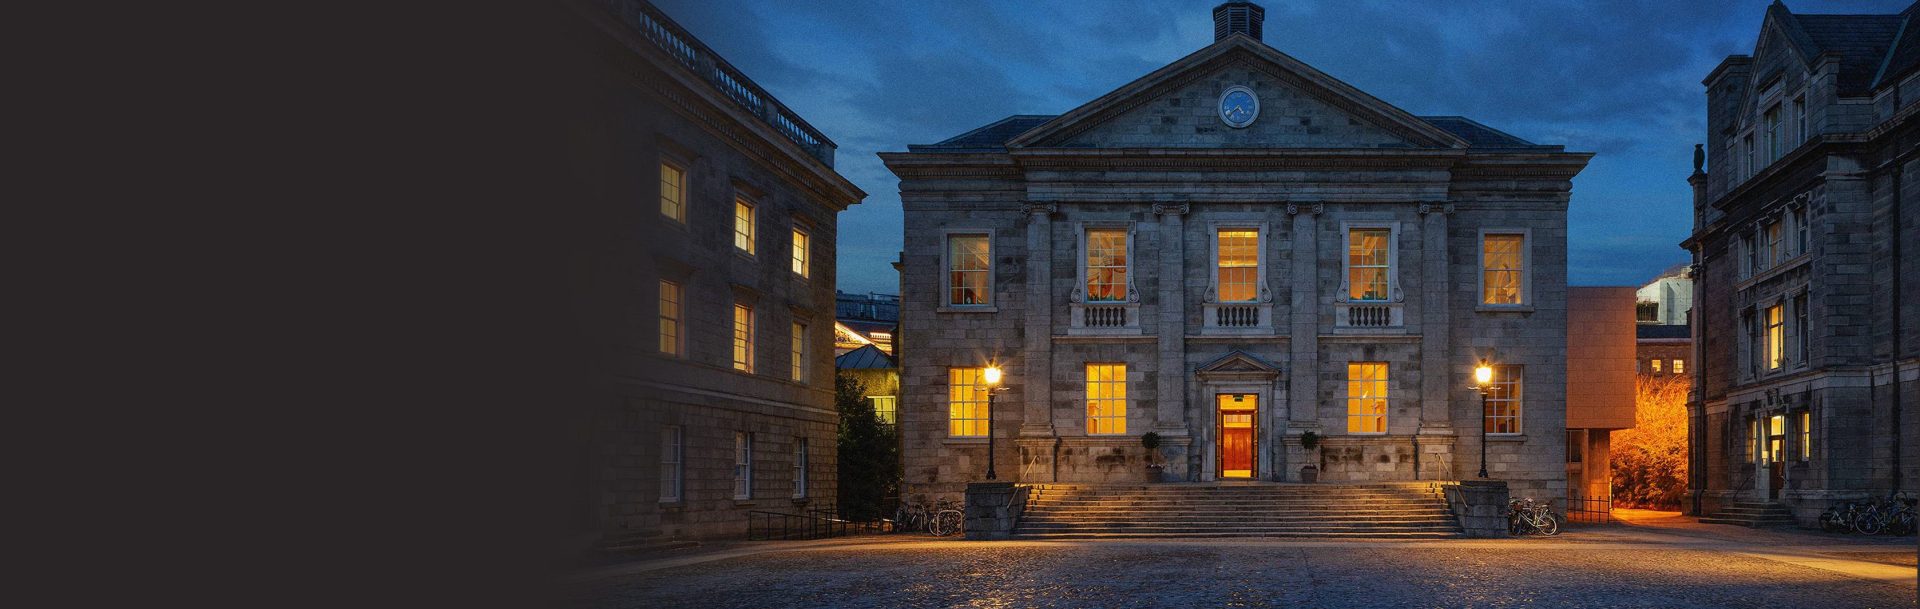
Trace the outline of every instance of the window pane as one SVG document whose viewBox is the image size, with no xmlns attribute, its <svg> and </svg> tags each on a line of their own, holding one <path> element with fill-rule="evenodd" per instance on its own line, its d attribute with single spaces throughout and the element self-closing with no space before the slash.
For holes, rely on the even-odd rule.
<svg viewBox="0 0 1920 609">
<path fill-rule="evenodd" d="M 752 372 L 754 367 L 753 330 L 754 321 L 752 308 L 737 304 L 734 308 L 733 357 L 733 367 L 737 370 Z"/>
<path fill-rule="evenodd" d="M 949 435 L 953 437 L 984 437 L 987 433 L 987 419 L 988 415 L 987 392 L 983 376 L 983 368 L 950 368 L 949 381 L 950 424 Z"/>
<path fill-rule="evenodd" d="M 1777 304 L 1766 309 L 1766 349 L 1768 369 L 1773 370 L 1782 368 L 1784 363 L 1784 318 L 1782 305 Z"/>
<path fill-rule="evenodd" d="M 743 200 L 736 199 L 735 229 L 734 243 L 736 248 L 750 255 L 755 252 L 754 233 L 754 208 Z"/>
<path fill-rule="evenodd" d="M 803 277 L 809 276 L 809 234 L 796 228 L 792 233 L 792 271 Z"/>
<path fill-rule="evenodd" d="M 1127 251 L 1127 232 L 1123 229 L 1101 229 L 1086 231 L 1087 250 L 1086 255 L 1086 300 L 1090 302 L 1111 301 L 1122 301 L 1126 299 L 1128 266 Z"/>
<path fill-rule="evenodd" d="M 1258 247 L 1258 232 L 1249 229 L 1220 230 L 1217 237 L 1218 264 L 1217 275 L 1218 301 L 1223 302 L 1249 302 L 1257 299 Z"/>
<path fill-rule="evenodd" d="M 1389 245 L 1391 230 L 1383 228 L 1351 229 L 1349 236 L 1349 299 L 1361 301 L 1384 301 L 1388 299 L 1389 259 Z"/>
<path fill-rule="evenodd" d="M 791 362 L 790 379 L 796 381 L 803 381 L 805 377 L 806 364 L 805 347 L 805 325 L 794 322 L 791 326 L 791 339 L 790 354 Z"/>
<path fill-rule="evenodd" d="M 671 355 L 680 355 L 680 329 L 682 296 L 680 284 L 661 280 L 659 287 L 659 351 Z"/>
<path fill-rule="evenodd" d="M 661 213 L 674 220 L 684 222 L 685 174 L 680 168 L 662 162 L 660 166 L 661 180 Z"/>
<path fill-rule="evenodd" d="M 1124 364 L 1088 364 L 1086 369 L 1087 383 L 1086 387 L 1088 420 L 1087 431 L 1091 434 L 1126 434 L 1126 369 Z"/>
<path fill-rule="evenodd" d="M 682 428 L 678 426 L 666 426 L 661 429 L 661 479 L 660 502 L 677 502 L 681 497 L 683 472 L 681 464 L 683 460 L 683 443 Z"/>
<path fill-rule="evenodd" d="M 1482 257 L 1483 266 L 1484 304 L 1510 305 L 1521 304 L 1521 287 L 1523 267 L 1523 234 L 1487 234 L 1484 239 Z"/>
<path fill-rule="evenodd" d="M 1376 362 L 1357 362 L 1348 364 L 1348 399 L 1348 433 L 1385 433 L 1388 402 L 1388 387 L 1387 364 Z"/>
<path fill-rule="evenodd" d="M 867 396 L 868 400 L 872 403 L 876 416 L 882 424 L 892 425 L 897 423 L 897 408 L 896 396 Z"/>
<path fill-rule="evenodd" d="M 1522 367 L 1515 365 L 1498 365 L 1493 367 L 1494 375 L 1486 396 L 1486 405 L 1483 414 L 1487 433 L 1496 434 L 1517 434 L 1521 432 L 1521 422 L 1523 394 L 1522 379 Z M 1657 364 L 1659 360 L 1652 360 Z"/>
<path fill-rule="evenodd" d="M 953 235 L 948 238 L 948 305 L 991 305 L 989 289 L 991 271 L 989 245 L 986 235 Z"/>
</svg>

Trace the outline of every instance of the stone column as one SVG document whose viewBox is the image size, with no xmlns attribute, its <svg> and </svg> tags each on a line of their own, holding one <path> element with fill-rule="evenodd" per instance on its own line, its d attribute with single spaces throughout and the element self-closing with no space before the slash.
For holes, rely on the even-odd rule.
<svg viewBox="0 0 1920 609">
<path fill-rule="evenodd" d="M 1292 219 L 1293 235 L 1289 340 L 1291 364 L 1286 371 L 1288 386 L 1289 428 L 1319 428 L 1318 396 L 1319 262 L 1317 232 L 1317 216 L 1325 210 L 1322 204 L 1307 206 L 1288 204 L 1287 211 Z"/>
<path fill-rule="evenodd" d="M 1451 334 L 1449 217 L 1454 212 L 1451 204 L 1421 203 L 1418 208 L 1422 218 L 1422 286 L 1420 299 L 1422 396 L 1418 435 L 1414 441 L 1418 452 L 1416 479 L 1454 479 L 1452 468 L 1452 451 L 1455 432 L 1451 423 L 1450 398 L 1457 387 L 1469 381 L 1458 375 L 1451 360 Z"/>
<path fill-rule="evenodd" d="M 1021 470 L 1015 479 L 1025 482 L 1050 482 L 1055 480 L 1054 452 L 1057 443 L 1051 417 L 1051 314 L 1054 310 L 1051 295 L 1052 244 L 1051 235 L 1051 214 L 1057 211 L 1055 204 L 1028 204 L 1022 206 L 1027 217 L 1026 302 L 1023 313 L 1023 378 L 1019 379 L 1024 415 L 1016 443 L 1020 446 Z"/>
<path fill-rule="evenodd" d="M 1185 471 L 1189 431 L 1186 424 L 1186 382 L 1188 378 L 1185 359 L 1186 288 L 1187 284 L 1184 250 L 1184 215 L 1190 211 L 1189 203 L 1175 204 L 1153 204 L 1153 210 L 1159 217 L 1158 254 L 1161 264 L 1157 280 L 1159 289 L 1157 385 L 1155 430 L 1163 439 L 1161 451 L 1166 458 L 1169 475 L 1180 475 L 1189 480 L 1198 479 Z"/>
</svg>

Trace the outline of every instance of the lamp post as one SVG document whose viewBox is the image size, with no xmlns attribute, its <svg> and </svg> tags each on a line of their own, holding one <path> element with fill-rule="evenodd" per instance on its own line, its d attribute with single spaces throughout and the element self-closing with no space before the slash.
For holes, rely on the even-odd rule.
<svg viewBox="0 0 1920 609">
<path fill-rule="evenodd" d="M 987 386 L 988 398 L 987 426 L 988 448 L 988 462 L 986 474 L 986 480 L 997 480 L 995 465 L 995 443 L 993 429 L 993 420 L 995 400 L 995 394 L 1001 390 L 1002 371 L 996 366 L 989 366 L 983 372 L 983 380 Z"/>
<path fill-rule="evenodd" d="M 1488 478 L 1487 461 L 1487 428 L 1486 414 L 1488 395 L 1492 387 L 1492 366 L 1482 362 L 1475 370 L 1475 388 L 1480 394 L 1482 398 L 1482 414 L 1480 447 L 1481 451 L 1479 472 L 1478 477 L 1483 479 Z"/>
</svg>

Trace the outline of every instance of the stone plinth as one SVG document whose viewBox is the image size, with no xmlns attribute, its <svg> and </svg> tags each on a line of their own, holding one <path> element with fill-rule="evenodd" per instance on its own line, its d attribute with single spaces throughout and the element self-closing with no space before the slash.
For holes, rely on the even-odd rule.
<svg viewBox="0 0 1920 609">
<path fill-rule="evenodd" d="M 1022 514 L 1026 503 L 1028 487 L 1008 482 L 968 483 L 965 493 L 965 538 L 972 540 L 1008 539 Z"/>
<path fill-rule="evenodd" d="M 1509 497 L 1507 482 L 1498 480 L 1471 480 L 1446 488 L 1447 499 L 1465 535 L 1469 537 L 1508 537 L 1509 533 L 1505 514 Z"/>
</svg>

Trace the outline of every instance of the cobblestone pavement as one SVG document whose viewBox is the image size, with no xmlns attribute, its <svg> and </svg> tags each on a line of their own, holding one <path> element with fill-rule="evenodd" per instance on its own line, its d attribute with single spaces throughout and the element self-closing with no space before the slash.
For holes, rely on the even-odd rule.
<svg viewBox="0 0 1920 609">
<path fill-rule="evenodd" d="M 1661 607 L 1847 608 L 1915 607 L 1914 569 L 1847 557 L 1910 550 L 1912 543 L 1824 544 L 1801 547 L 1734 542 L 1615 527 L 1553 539 L 1458 540 L 1406 542 L 1210 540 L 1038 542 L 888 541 L 742 550 L 604 572 L 576 583 L 571 597 L 580 607 L 809 607 Z"/>
</svg>

